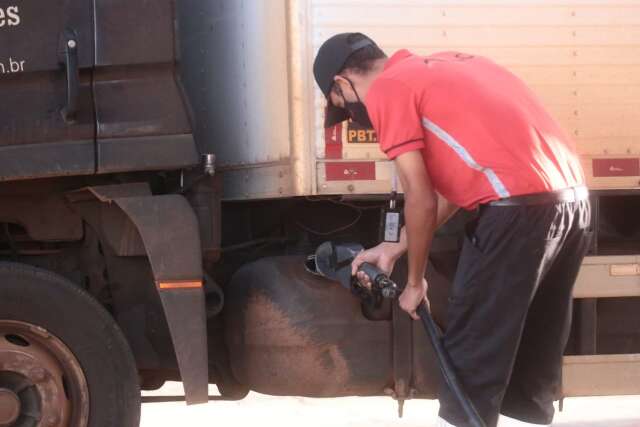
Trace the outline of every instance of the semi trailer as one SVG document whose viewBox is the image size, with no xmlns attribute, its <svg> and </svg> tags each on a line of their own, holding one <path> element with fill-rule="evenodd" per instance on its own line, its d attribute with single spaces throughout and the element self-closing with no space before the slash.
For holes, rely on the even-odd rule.
<svg viewBox="0 0 640 427">
<path fill-rule="evenodd" d="M 640 54 L 640 5 L 636 1 L 570 0 L 545 1 L 421 0 L 125 0 L 0 0 L 0 426 L 138 427 L 142 390 L 158 389 L 166 381 L 182 381 L 187 404 L 242 399 L 251 390 L 267 394 L 324 397 L 387 395 L 398 400 L 436 397 L 439 372 L 434 354 L 418 326 L 392 302 L 363 303 L 344 288 L 308 272 L 307 255 L 326 239 L 374 246 L 380 240 L 380 218 L 396 182 L 394 169 L 378 147 L 374 132 L 347 121 L 325 130 L 323 123 L 325 100 L 313 81 L 311 63 L 320 43 L 337 32 L 360 31 L 375 39 L 389 55 L 401 47 L 425 54 L 446 50 L 487 56 L 523 79 L 576 141 L 592 195 L 594 239 L 575 286 L 572 330 L 566 350 L 560 399 L 570 396 L 640 394 Z M 428 266 L 429 296 L 435 321 L 445 326 L 448 297 L 466 223 L 475 213 L 460 212 L 436 233 Z M 400 262 L 393 277 L 401 283 L 404 269 Z M 216 384 L 220 395 L 209 396 L 208 385 Z"/>
</svg>

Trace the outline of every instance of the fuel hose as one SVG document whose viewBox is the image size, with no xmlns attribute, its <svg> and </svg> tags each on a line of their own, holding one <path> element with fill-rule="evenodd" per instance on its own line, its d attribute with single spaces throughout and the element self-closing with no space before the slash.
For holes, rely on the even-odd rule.
<svg viewBox="0 0 640 427">
<path fill-rule="evenodd" d="M 442 334 L 438 326 L 433 319 L 425 301 L 421 302 L 416 311 L 420 318 L 429 339 L 435 352 L 437 360 L 445 381 L 447 385 L 461 406 L 468 419 L 469 422 L 472 427 L 486 427 L 486 426 L 463 387 L 458 378 L 448 353 L 444 347 L 442 340 Z M 372 283 L 372 292 L 378 292 L 385 298 L 397 298 L 400 293 L 398 286 L 383 272 L 374 265 L 368 263 L 364 263 L 360 266 L 359 271 L 363 271 L 370 279 Z"/>
<path fill-rule="evenodd" d="M 486 427 L 486 426 L 461 384 L 456 374 L 448 353 L 444 347 L 442 340 L 442 335 L 439 328 L 433 319 L 425 302 L 423 301 L 416 310 L 427 333 L 437 357 L 442 374 L 447 385 L 454 395 L 462 407 L 470 423 L 474 427 Z"/>
</svg>

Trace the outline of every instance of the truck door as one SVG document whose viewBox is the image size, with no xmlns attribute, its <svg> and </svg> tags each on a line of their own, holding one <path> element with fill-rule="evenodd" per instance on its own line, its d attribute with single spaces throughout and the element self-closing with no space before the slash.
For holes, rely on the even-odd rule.
<svg viewBox="0 0 640 427">
<path fill-rule="evenodd" d="M 199 156 L 192 133 L 182 92 L 177 83 L 176 70 L 174 16 L 174 0 L 94 0 L 95 10 L 96 66 L 94 76 L 94 90 L 97 124 L 97 173 L 106 173 L 132 171 L 177 169 L 199 163 Z"/>
<path fill-rule="evenodd" d="M 0 181 L 18 179 L 95 173 L 95 125 L 91 84 L 94 53 L 93 20 L 93 2 L 84 0 L 0 0 Z"/>
</svg>

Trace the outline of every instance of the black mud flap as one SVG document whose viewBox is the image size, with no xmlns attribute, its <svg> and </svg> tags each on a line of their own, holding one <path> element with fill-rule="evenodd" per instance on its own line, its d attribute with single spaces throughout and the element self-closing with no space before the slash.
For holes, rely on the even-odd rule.
<svg viewBox="0 0 640 427">
<path fill-rule="evenodd" d="M 187 405 L 208 402 L 208 363 L 206 318 L 201 247 L 198 222 L 193 210 L 185 198 L 179 195 L 168 195 L 152 196 L 146 185 L 132 184 L 85 188 L 68 194 L 68 198 L 72 203 L 98 199 L 105 203 L 114 203 L 123 211 L 135 226 L 151 264 L 156 287 L 159 293 L 170 331 L 184 387 Z"/>
</svg>

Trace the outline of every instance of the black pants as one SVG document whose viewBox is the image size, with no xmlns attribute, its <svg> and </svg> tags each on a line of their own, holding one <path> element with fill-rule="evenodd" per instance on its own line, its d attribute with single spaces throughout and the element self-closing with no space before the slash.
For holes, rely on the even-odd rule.
<svg viewBox="0 0 640 427">
<path fill-rule="evenodd" d="M 562 356 L 569 333 L 572 308 L 572 289 L 582 261 L 590 243 L 590 203 L 586 201 L 526 206 L 482 206 L 479 217 L 468 225 L 462 252 L 451 293 L 444 342 L 461 381 L 487 426 L 495 427 L 500 413 L 530 423 L 549 424 L 554 416 L 553 402 L 557 397 L 561 383 Z M 440 416 L 457 427 L 465 427 L 469 425 L 461 408 L 444 384 L 440 388 Z"/>
</svg>

